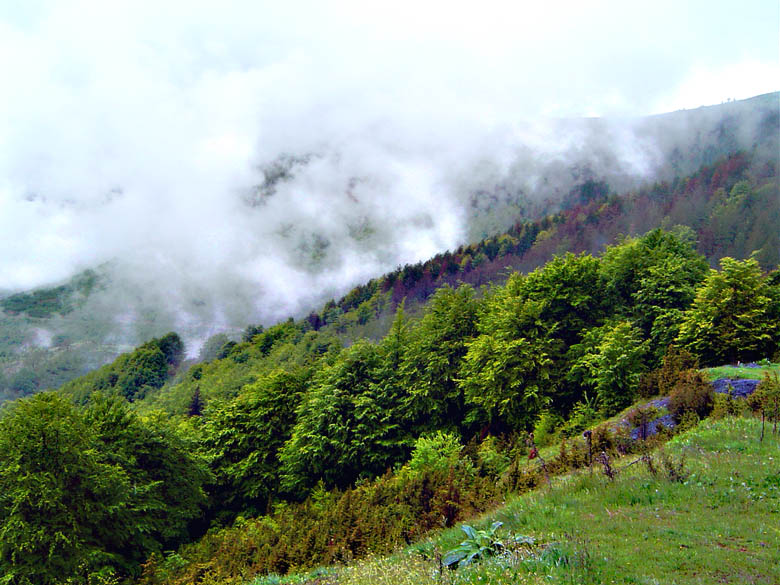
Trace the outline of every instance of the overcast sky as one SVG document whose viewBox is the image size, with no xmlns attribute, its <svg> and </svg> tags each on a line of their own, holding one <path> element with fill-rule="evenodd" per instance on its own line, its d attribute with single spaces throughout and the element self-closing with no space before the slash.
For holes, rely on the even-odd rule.
<svg viewBox="0 0 780 585">
<path fill-rule="evenodd" d="M 228 275 L 293 297 L 306 287 L 334 288 L 370 277 L 402 261 L 420 260 L 462 241 L 463 218 L 448 190 L 448 177 L 487 152 L 502 165 L 499 144 L 516 143 L 513 132 L 521 120 L 552 117 L 641 115 L 718 103 L 778 90 L 780 81 L 778 1 L 533 2 L 318 1 L 182 2 L 165 1 L 93 2 L 28 0 L 0 5 L 0 289 L 25 288 L 56 281 L 78 269 L 124 255 L 168 278 L 177 272 L 224 282 Z M 281 153 L 318 153 L 313 165 L 261 210 L 246 210 L 241 195 L 260 180 L 257 167 Z M 294 256 L 309 254 L 323 233 L 333 270 L 316 270 Z M 354 230 L 363 228 L 375 245 L 362 248 Z"/>
</svg>

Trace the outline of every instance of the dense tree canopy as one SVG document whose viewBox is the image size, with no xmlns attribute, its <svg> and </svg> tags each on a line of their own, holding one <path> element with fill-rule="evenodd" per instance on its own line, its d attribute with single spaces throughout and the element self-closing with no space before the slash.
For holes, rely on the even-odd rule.
<svg viewBox="0 0 780 585">
<path fill-rule="evenodd" d="M 61 583 L 64 575 L 87 575 L 114 569 L 132 573 L 148 555 L 179 544 L 187 537 L 187 523 L 199 514 L 206 500 L 203 488 L 208 470 L 166 426 L 161 419 L 147 425 L 130 412 L 125 401 L 97 397 L 86 410 L 77 408 L 64 397 L 53 393 L 41 393 L 31 398 L 18 401 L 0 417 L 0 568 L 13 585 L 40 585 Z"/>
<path fill-rule="evenodd" d="M 458 370 L 461 360 L 466 353 L 467 344 L 476 333 L 478 304 L 473 289 L 465 284 L 456 289 L 444 286 L 433 295 L 420 322 L 409 334 L 402 360 L 399 364 L 403 381 L 409 392 L 409 405 L 420 431 L 453 426 L 460 430 L 455 424 L 462 416 L 464 405 L 463 391 L 457 384 Z"/>
<path fill-rule="evenodd" d="M 374 341 L 334 336 L 348 322 L 367 329 L 377 322 L 377 308 L 393 294 L 376 283 L 340 301 L 352 311 L 341 315 L 334 301 L 320 318 L 251 329 L 240 343 L 216 336 L 203 353 L 204 361 L 184 371 L 182 341 L 175 333 L 148 342 L 109 365 L 64 386 L 58 394 L 45 393 L 14 404 L 0 415 L 0 565 L 14 585 L 56 583 L 60 575 L 86 575 L 107 569 L 131 575 L 149 555 L 172 549 L 214 523 L 227 524 L 243 516 L 262 515 L 300 500 L 313 511 L 327 489 L 345 490 L 394 469 L 425 499 L 430 467 L 445 481 L 444 469 L 466 443 L 480 471 L 470 464 L 457 472 L 495 482 L 510 461 L 495 447 L 501 440 L 523 445 L 528 432 L 556 420 L 564 437 L 633 404 L 642 373 L 674 361 L 713 363 L 771 357 L 780 343 L 780 272 L 765 275 L 755 260 L 722 259 L 720 270 L 709 270 L 687 230 L 675 229 L 622 240 L 599 257 L 586 254 L 558 256 L 528 274 L 512 273 L 504 284 L 476 291 L 469 285 L 440 287 L 416 316 L 408 317 L 403 298 Z M 480 266 L 493 261 L 501 241 L 474 252 Z M 457 273 L 443 258 L 440 274 Z M 654 374 L 659 389 L 666 384 L 664 371 Z M 671 341 L 686 349 L 666 351 Z"/>
<path fill-rule="evenodd" d="M 642 341 L 642 332 L 625 320 L 614 324 L 609 324 L 589 330 L 584 337 L 583 342 L 570 348 L 572 364 L 568 379 L 579 383 L 586 388 L 593 389 L 599 407 L 606 416 L 611 416 L 631 404 L 634 400 L 648 345 L 647 341 Z"/>
<path fill-rule="evenodd" d="M 749 361 L 771 356 L 778 348 L 778 331 L 780 325 L 775 317 L 778 313 L 776 293 L 767 281 L 755 259 L 740 261 L 725 257 L 720 263 L 721 271 L 712 270 L 697 292 L 693 305 L 684 314 L 678 339 L 679 344 L 698 356 L 704 364 L 733 363 L 738 360 Z"/>
<path fill-rule="evenodd" d="M 396 440 L 397 422 L 393 420 L 393 412 L 398 403 L 381 391 L 385 389 L 379 378 L 382 356 L 375 345 L 362 341 L 344 350 L 336 361 L 319 372 L 303 400 L 291 438 L 281 452 L 283 485 L 293 493 L 300 493 L 321 479 L 329 486 L 347 486 L 359 477 L 381 473 L 398 460 L 398 456 L 405 446 Z"/>
<path fill-rule="evenodd" d="M 271 499 L 278 491 L 278 452 L 291 435 L 296 418 L 296 410 L 303 396 L 308 376 L 307 371 L 289 372 L 278 370 L 245 388 L 236 400 L 212 405 L 206 413 L 202 431 L 202 446 L 216 476 L 216 482 L 212 494 L 227 515 L 242 514 L 259 514 L 266 510 Z"/>
<path fill-rule="evenodd" d="M 87 423 L 83 414 L 64 398 L 55 394 L 44 393 L 16 402 L 0 420 L 0 567 L 8 582 L 17 585 L 39 585 L 56 584 L 63 575 L 87 574 L 111 566 L 116 549 L 130 544 L 134 533 L 127 527 L 128 506 L 132 485 L 124 470 L 98 449 L 97 433 Z"/>
</svg>

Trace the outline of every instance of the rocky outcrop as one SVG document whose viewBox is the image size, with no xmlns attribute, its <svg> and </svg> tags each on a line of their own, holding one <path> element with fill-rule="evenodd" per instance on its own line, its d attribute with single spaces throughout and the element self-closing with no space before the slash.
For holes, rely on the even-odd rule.
<svg viewBox="0 0 780 585">
<path fill-rule="evenodd" d="M 712 385 L 715 391 L 719 393 L 728 394 L 731 388 L 732 396 L 736 397 L 745 398 L 754 392 L 761 380 L 749 379 L 735 379 L 721 378 L 713 382 Z"/>
</svg>

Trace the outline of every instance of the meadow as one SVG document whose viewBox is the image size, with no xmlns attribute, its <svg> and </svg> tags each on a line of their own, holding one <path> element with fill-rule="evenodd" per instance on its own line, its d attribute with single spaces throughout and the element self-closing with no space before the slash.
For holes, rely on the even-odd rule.
<svg viewBox="0 0 780 585">
<path fill-rule="evenodd" d="M 454 570 L 441 566 L 442 557 L 467 537 L 459 525 L 389 556 L 370 557 L 348 566 L 319 570 L 307 575 L 267 576 L 250 581 L 254 585 L 305 583 L 309 585 L 370 585 L 563 584 L 604 583 L 692 585 L 719 583 L 761 584 L 780 583 L 780 446 L 777 435 L 769 435 L 759 443 L 760 423 L 750 418 L 730 418 L 704 421 L 691 430 L 676 436 L 650 456 L 651 465 L 633 455 L 610 462 L 619 473 L 611 480 L 600 469 L 582 470 L 556 480 L 551 485 L 508 500 L 506 505 L 472 523 L 475 528 L 487 529 L 496 520 L 504 524 L 495 532 L 502 544 L 492 554 Z"/>
</svg>

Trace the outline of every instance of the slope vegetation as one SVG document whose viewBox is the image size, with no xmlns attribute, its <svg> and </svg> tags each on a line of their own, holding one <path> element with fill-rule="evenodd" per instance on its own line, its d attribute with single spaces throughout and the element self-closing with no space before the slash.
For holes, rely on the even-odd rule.
<svg viewBox="0 0 780 585">
<path fill-rule="evenodd" d="M 174 333 L 148 343 L 101 370 L 67 384 L 60 393 L 43 393 L 10 405 L 0 417 L 0 566 L 13 585 L 60 583 L 65 574 L 78 583 L 108 575 L 154 583 L 239 583 L 265 573 L 295 571 L 387 551 L 496 507 L 509 495 L 526 491 L 602 452 L 611 458 L 636 449 L 622 424 L 597 422 L 628 409 L 639 396 L 670 395 L 669 413 L 684 429 L 712 411 L 733 412 L 733 405 L 717 400 L 696 366 L 772 358 L 780 347 L 780 272 L 764 273 L 757 260 L 722 259 L 717 271 L 695 250 L 690 229 L 678 228 L 620 240 L 600 256 L 565 254 L 527 274 L 515 273 L 480 295 L 469 285 L 438 288 L 415 320 L 409 318 L 400 302 L 388 332 L 375 343 L 363 339 L 344 347 L 326 327 L 314 331 L 306 320 L 247 330 L 246 342 L 226 344 L 212 361 L 176 373 L 182 343 Z M 769 372 L 754 406 L 770 419 L 777 417 L 777 382 Z M 658 414 L 643 406 L 620 416 L 638 424 Z M 579 436 L 592 428 L 592 452 L 586 459 Z"/>
<path fill-rule="evenodd" d="M 620 472 L 612 481 L 599 470 L 590 475 L 586 470 L 559 480 L 553 486 L 509 499 L 506 505 L 476 521 L 474 527 L 486 529 L 496 520 L 503 524 L 495 533 L 495 555 L 485 555 L 453 571 L 441 566 L 442 557 L 469 536 L 458 528 L 448 530 L 390 557 L 376 557 L 342 567 L 319 571 L 320 577 L 260 578 L 250 582 L 254 585 L 277 583 L 317 583 L 323 585 L 427 585 L 579 583 L 673 583 L 679 585 L 703 585 L 713 583 L 780 583 L 780 567 L 777 562 L 780 539 L 776 526 L 780 502 L 779 441 L 758 441 L 760 422 L 739 417 L 708 421 L 672 439 L 664 448 L 651 454 L 652 464 L 628 465 L 637 459 L 630 457 L 612 462 Z"/>
</svg>

